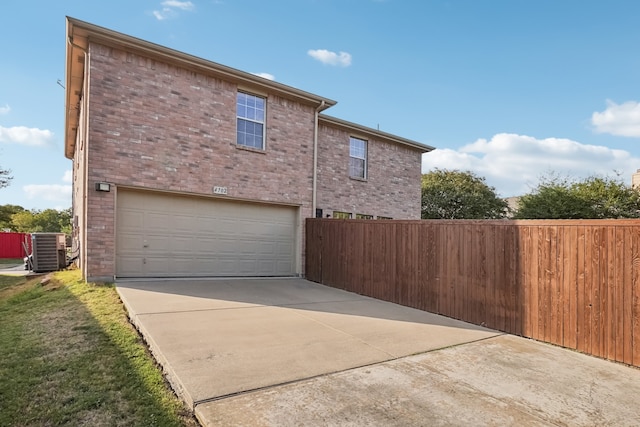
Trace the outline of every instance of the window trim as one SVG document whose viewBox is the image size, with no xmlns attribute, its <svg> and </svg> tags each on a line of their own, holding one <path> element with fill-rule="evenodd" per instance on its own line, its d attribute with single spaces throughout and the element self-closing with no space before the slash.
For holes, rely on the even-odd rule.
<svg viewBox="0 0 640 427">
<path fill-rule="evenodd" d="M 368 178 L 368 153 L 369 141 L 366 139 L 358 137 L 351 135 L 349 138 L 349 157 L 348 174 L 351 179 L 366 181 Z M 351 158 L 352 159 L 362 160 L 364 162 L 363 167 L 363 176 L 356 175 L 352 174 Z M 364 156 L 360 157 L 352 154 L 352 142 L 359 141 L 364 143 Z"/>
<path fill-rule="evenodd" d="M 374 216 L 369 214 L 364 214 L 356 213 L 356 219 L 361 219 L 370 220 L 374 219 Z"/>
<path fill-rule="evenodd" d="M 265 96 L 259 95 L 243 90 L 238 89 L 236 93 L 236 146 L 239 148 L 246 149 L 250 151 L 264 152 L 266 149 L 266 133 L 267 125 L 266 127 L 267 111 L 267 97 Z M 261 147 L 257 147 L 239 142 L 238 133 L 238 124 L 241 119 L 246 122 L 255 123 L 262 125 Z M 240 115 L 238 107 L 239 98 L 240 94 L 263 100 L 262 121 L 249 118 Z"/>
<path fill-rule="evenodd" d="M 352 213 L 348 212 L 340 211 L 333 211 L 332 214 L 332 218 L 339 219 L 352 219 Z"/>
</svg>

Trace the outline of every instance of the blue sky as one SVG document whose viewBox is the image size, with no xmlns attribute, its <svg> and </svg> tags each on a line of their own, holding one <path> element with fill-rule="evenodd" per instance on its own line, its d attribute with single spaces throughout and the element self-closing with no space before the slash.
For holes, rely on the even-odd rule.
<svg viewBox="0 0 640 427">
<path fill-rule="evenodd" d="M 70 162 L 63 155 L 64 89 L 56 82 L 65 78 L 65 16 L 69 16 L 268 78 L 339 102 L 325 113 L 433 146 L 438 149 L 422 157 L 424 173 L 434 167 L 475 171 L 505 197 L 527 193 L 544 174 L 618 176 L 627 183 L 640 164 L 640 0 L 296 0 L 276 1 L 254 0 L 113 0 L 109 1 L 47 0 L 4 3 L 0 33 L 2 41 L 0 76 L 0 167 L 12 169 L 14 180 L 8 188 L 0 189 L 0 205 L 11 203 L 29 209 L 66 208 L 71 206 Z"/>
</svg>

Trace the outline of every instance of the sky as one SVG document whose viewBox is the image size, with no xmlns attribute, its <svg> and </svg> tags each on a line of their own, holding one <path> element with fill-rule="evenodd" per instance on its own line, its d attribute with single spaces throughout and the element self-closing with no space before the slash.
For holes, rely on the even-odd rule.
<svg viewBox="0 0 640 427">
<path fill-rule="evenodd" d="M 64 157 L 65 15 L 263 77 L 338 101 L 326 114 L 436 147 L 422 158 L 423 173 L 437 168 L 470 171 L 483 178 L 503 198 L 531 192 L 542 178 L 552 174 L 574 179 L 595 176 L 615 178 L 628 184 L 640 164 L 640 0 L 384 0 L 109 0 L 22 0 L 3 3 L 0 32 L 0 168 L 12 170 L 12 185 L 0 190 L 0 205 L 13 204 L 30 210 L 71 208 L 71 161 Z"/>
</svg>

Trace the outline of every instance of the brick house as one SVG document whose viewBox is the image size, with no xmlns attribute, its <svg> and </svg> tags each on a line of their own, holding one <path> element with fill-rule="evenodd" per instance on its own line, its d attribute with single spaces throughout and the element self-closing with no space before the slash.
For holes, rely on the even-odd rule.
<svg viewBox="0 0 640 427">
<path fill-rule="evenodd" d="M 68 17 L 67 22 L 65 137 L 65 156 L 73 161 L 74 245 L 79 252 L 78 264 L 89 281 L 111 281 L 118 277 L 242 276 L 294 276 L 303 274 L 304 218 L 319 216 L 366 218 L 420 219 L 421 155 L 434 148 L 320 113 L 337 102 L 323 97 Z"/>
</svg>

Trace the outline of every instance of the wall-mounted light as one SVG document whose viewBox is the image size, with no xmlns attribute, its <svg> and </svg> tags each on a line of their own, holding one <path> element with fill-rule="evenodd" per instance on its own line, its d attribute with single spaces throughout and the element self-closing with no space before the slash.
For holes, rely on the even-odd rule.
<svg viewBox="0 0 640 427">
<path fill-rule="evenodd" d="M 110 190 L 110 185 L 109 183 L 101 182 L 97 182 L 95 185 L 95 190 L 98 191 L 105 192 L 109 192 Z"/>
</svg>

